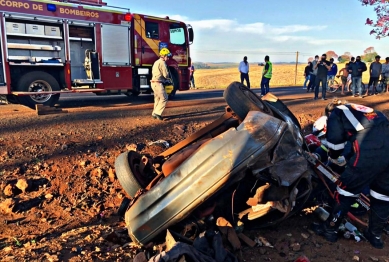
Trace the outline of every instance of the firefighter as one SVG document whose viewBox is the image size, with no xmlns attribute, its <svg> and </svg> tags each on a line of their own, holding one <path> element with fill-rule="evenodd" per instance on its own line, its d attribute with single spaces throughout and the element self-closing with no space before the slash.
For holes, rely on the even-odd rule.
<svg viewBox="0 0 389 262">
<path fill-rule="evenodd" d="M 348 104 L 335 100 L 328 104 L 325 110 L 328 117 L 327 126 L 327 144 L 329 148 L 329 160 L 334 163 L 342 165 L 345 159 L 340 156 L 344 149 L 346 142 L 351 144 L 353 149 L 353 153 L 347 162 L 345 170 L 341 173 L 340 182 L 335 193 L 335 197 L 336 203 L 331 215 L 326 222 L 320 224 L 314 223 L 312 226 L 316 234 L 324 236 L 328 241 L 337 242 L 337 231 L 343 219 L 358 195 L 366 186 L 370 186 L 370 208 L 369 224 L 364 234 L 374 248 L 383 249 L 383 242 L 381 239 L 381 234 L 388 221 L 389 215 L 389 159 L 386 155 L 389 149 L 389 121 L 382 113 L 365 106 L 354 104 Z"/>
<path fill-rule="evenodd" d="M 350 148 L 350 143 L 346 143 L 346 144 L 343 151 L 340 155 L 340 160 L 341 160 L 345 159 L 346 161 L 338 161 L 340 162 L 334 161 L 338 164 L 335 165 L 331 162 L 327 163 L 328 161 L 328 148 L 326 135 L 327 129 L 327 121 L 328 117 L 326 116 L 322 116 L 314 122 L 312 135 L 317 136 L 318 139 L 320 139 L 320 147 L 318 147 L 315 151 L 314 149 L 314 153 L 319 160 L 328 164 L 330 164 L 330 167 L 336 172 L 340 172 L 338 171 L 343 169 L 338 167 L 342 167 L 347 164 L 346 163 L 346 162 L 350 156 L 351 146 Z"/>
<path fill-rule="evenodd" d="M 163 120 L 162 114 L 166 106 L 168 100 L 168 96 L 166 92 L 164 87 L 164 83 L 171 81 L 169 78 L 169 72 L 167 68 L 166 62 L 169 58 L 170 52 L 168 48 L 162 48 L 160 51 L 160 58 L 156 61 L 154 63 L 152 67 L 152 75 L 151 86 L 154 93 L 154 109 L 152 113 L 152 116 L 154 119 Z"/>
</svg>

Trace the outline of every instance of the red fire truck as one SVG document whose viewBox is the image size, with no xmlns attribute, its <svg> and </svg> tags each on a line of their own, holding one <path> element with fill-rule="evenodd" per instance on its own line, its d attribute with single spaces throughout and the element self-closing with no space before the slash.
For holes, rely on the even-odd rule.
<svg viewBox="0 0 389 262">
<path fill-rule="evenodd" d="M 166 47 L 172 52 L 172 58 L 167 61 L 174 87 L 173 96 L 176 90 L 189 90 L 189 71 L 190 59 L 189 46 L 193 41 L 193 30 L 191 26 L 179 21 L 172 20 L 167 17 L 161 18 L 131 13 L 126 9 L 108 6 L 100 0 L 64 1 L 30 0 L 0 0 L 0 95 L 6 95 L 8 101 L 33 107 L 37 104 L 54 105 L 58 100 L 61 93 L 92 92 L 105 95 L 122 94 L 137 96 L 141 93 L 151 93 L 150 82 L 152 64 L 159 58 L 159 49 Z"/>
</svg>

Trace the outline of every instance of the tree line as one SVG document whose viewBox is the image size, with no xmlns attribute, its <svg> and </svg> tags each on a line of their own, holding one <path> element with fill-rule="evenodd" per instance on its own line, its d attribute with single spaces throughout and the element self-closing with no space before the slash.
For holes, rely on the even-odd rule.
<svg viewBox="0 0 389 262">
<path fill-rule="evenodd" d="M 328 61 L 331 58 L 333 58 L 341 63 L 348 62 L 354 55 L 347 51 L 342 54 L 343 55 L 338 55 L 335 51 L 331 50 L 327 51 L 326 53 Z M 365 62 L 370 62 L 374 61 L 376 55 L 378 55 L 373 46 L 370 47 L 366 48 L 361 56 L 361 59 Z M 314 58 L 309 56 L 308 61 L 313 61 Z"/>
</svg>

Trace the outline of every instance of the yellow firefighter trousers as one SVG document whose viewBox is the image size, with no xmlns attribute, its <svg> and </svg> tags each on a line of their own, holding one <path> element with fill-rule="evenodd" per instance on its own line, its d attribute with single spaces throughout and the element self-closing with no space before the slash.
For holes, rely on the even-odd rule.
<svg viewBox="0 0 389 262">
<path fill-rule="evenodd" d="M 160 115 L 161 116 L 166 106 L 168 100 L 168 96 L 166 92 L 162 83 L 156 82 L 152 82 L 151 85 L 152 89 L 154 93 L 154 109 L 152 114 Z"/>
</svg>

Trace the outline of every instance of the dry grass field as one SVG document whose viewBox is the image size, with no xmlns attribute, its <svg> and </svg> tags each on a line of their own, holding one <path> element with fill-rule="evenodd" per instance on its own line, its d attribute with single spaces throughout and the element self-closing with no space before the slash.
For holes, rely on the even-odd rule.
<svg viewBox="0 0 389 262">
<path fill-rule="evenodd" d="M 220 68 L 210 69 L 196 69 L 194 76 L 195 80 L 196 88 L 214 89 L 215 88 L 224 88 L 234 81 L 240 81 L 240 74 L 238 70 L 238 64 L 236 67 L 219 69 Z M 273 76 L 270 82 L 270 87 L 283 86 L 302 86 L 305 79 L 303 75 L 306 64 L 298 64 L 297 71 L 296 83 L 295 85 L 296 66 L 291 64 L 273 64 Z M 261 75 L 264 66 L 259 66 L 255 64 L 250 64 L 250 73 L 249 73 L 251 85 L 253 88 L 260 87 Z M 366 71 L 363 75 L 363 81 L 366 85 L 369 79 L 369 75 Z M 344 67 L 344 64 L 338 64 L 338 70 Z"/>
</svg>

